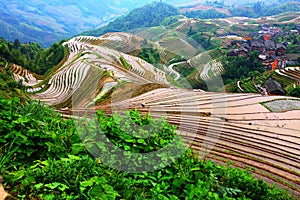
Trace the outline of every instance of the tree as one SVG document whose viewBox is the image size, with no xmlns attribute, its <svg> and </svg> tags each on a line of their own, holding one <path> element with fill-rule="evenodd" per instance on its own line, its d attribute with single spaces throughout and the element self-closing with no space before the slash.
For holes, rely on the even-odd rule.
<svg viewBox="0 0 300 200">
<path fill-rule="evenodd" d="M 15 49 L 19 49 L 21 45 L 18 39 L 15 39 L 13 45 L 14 50 Z"/>
<path fill-rule="evenodd" d="M 298 87 L 294 88 L 290 91 L 288 93 L 289 96 L 298 97 L 300 97 L 300 86 L 296 86 Z"/>
</svg>

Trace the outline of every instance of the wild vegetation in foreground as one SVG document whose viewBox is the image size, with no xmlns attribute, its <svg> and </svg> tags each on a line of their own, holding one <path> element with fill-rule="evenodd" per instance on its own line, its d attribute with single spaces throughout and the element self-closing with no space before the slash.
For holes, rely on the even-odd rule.
<svg viewBox="0 0 300 200">
<path fill-rule="evenodd" d="M 199 160 L 189 148 L 182 156 L 173 163 L 161 169 L 152 172 L 132 173 L 123 172 L 107 167 L 102 161 L 108 158 L 103 157 L 95 158 L 87 152 L 87 148 L 97 148 L 103 151 L 104 141 L 95 140 L 93 136 L 85 132 L 79 137 L 73 119 L 62 119 L 58 113 L 38 102 L 29 102 L 22 105 L 17 97 L 8 100 L 1 97 L 0 104 L 1 111 L 0 116 L 0 173 L 3 177 L 5 190 L 11 195 L 9 199 L 140 199 L 264 199 L 281 200 L 293 199 L 287 192 L 270 185 L 261 180 L 257 180 L 249 171 L 233 168 L 228 165 L 218 165 L 208 160 Z M 176 127 L 169 125 L 164 119 L 158 120 L 151 119 L 148 115 L 142 116 L 137 111 L 128 111 L 125 116 L 106 116 L 98 112 L 98 123 L 106 137 L 117 146 L 127 152 L 148 152 L 157 150 L 164 147 L 175 139 L 176 135 L 175 131 Z M 152 136 L 148 138 L 138 137 L 144 131 L 143 126 L 148 126 L 148 134 Z M 135 131 L 136 135 L 126 134 Z M 132 166 L 138 168 L 139 162 Z M 123 130 L 120 127 L 120 123 L 124 124 Z M 161 161 L 170 157 L 161 157 Z M 119 161 L 111 159 L 114 163 Z M 133 122 L 136 126 L 131 126 Z"/>
</svg>

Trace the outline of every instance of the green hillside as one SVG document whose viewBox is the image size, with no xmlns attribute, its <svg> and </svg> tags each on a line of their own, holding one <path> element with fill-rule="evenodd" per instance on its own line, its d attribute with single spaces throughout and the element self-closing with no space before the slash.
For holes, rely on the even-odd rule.
<svg viewBox="0 0 300 200">
<path fill-rule="evenodd" d="M 195 5 L 191 5 L 181 6 L 180 9 L 181 13 L 188 17 L 199 18 L 204 19 L 223 18 L 237 16 L 256 18 L 265 16 L 269 16 L 283 13 L 292 12 L 296 12 L 300 11 L 300 5 L 299 1 L 287 0 L 285 1 L 257 1 L 237 2 L 233 3 L 230 1 L 207 1 L 200 3 L 196 3 Z"/>
<path fill-rule="evenodd" d="M 143 7 L 136 9 L 132 11 L 127 15 L 122 17 L 117 18 L 115 21 L 111 22 L 106 26 L 93 30 L 84 32 L 83 34 L 86 35 L 99 36 L 104 34 L 108 32 L 115 32 L 130 31 L 137 28 L 143 28 L 157 26 L 166 18 L 172 16 L 179 14 L 178 10 L 175 8 L 167 4 L 159 2 L 154 2 Z"/>
<path fill-rule="evenodd" d="M 45 73 L 60 62 L 64 57 L 67 53 L 62 45 L 61 45 L 63 41 L 56 43 L 52 44 L 50 48 L 45 49 L 41 47 L 38 43 L 33 43 L 21 44 L 17 38 L 14 42 L 9 42 L 1 38 L 0 39 L 0 58 L 4 58 L 8 64 L 16 64 L 24 67 L 40 75 L 46 74 Z"/>
</svg>

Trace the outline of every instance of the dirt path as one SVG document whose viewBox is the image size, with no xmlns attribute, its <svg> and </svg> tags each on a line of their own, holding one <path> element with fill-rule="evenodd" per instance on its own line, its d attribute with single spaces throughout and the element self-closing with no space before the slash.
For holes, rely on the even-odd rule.
<svg viewBox="0 0 300 200">
<path fill-rule="evenodd" d="M 173 67 L 177 65 L 184 64 L 187 62 L 185 61 L 181 62 L 174 63 L 168 66 L 168 67 L 172 73 L 176 75 L 175 81 L 177 81 L 180 77 L 180 73 L 174 70 Z"/>
</svg>

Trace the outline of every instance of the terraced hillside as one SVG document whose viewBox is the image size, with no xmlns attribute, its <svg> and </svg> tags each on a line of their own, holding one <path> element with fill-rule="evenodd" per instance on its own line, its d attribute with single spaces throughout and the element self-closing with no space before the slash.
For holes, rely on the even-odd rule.
<svg viewBox="0 0 300 200">
<path fill-rule="evenodd" d="M 295 82 L 300 83 L 300 68 L 298 67 L 289 67 L 282 69 L 278 69 L 277 68 L 276 73 L 281 76 L 286 77 L 294 81 Z"/>
<path fill-rule="evenodd" d="M 180 89 L 170 85 L 165 72 L 137 57 L 127 54 L 139 46 L 142 40 L 140 37 L 122 33 L 112 33 L 99 37 L 78 36 L 63 44 L 69 48 L 69 58 L 58 68 L 42 81 L 36 81 L 36 85 L 32 84 L 28 85 L 32 88 L 42 87 L 42 90 L 30 94 L 33 99 L 38 99 L 53 106 L 66 115 L 70 114 L 81 115 L 87 113 L 94 113 L 98 108 L 109 114 L 116 112 L 122 113 L 126 110 L 136 108 L 145 113 L 149 112 L 154 117 L 166 116 L 170 123 L 178 126 L 178 132 L 183 135 L 186 144 L 191 146 L 204 159 L 208 158 L 219 163 L 225 163 L 229 162 L 236 167 L 249 168 L 257 176 L 288 189 L 300 196 L 300 99 L 288 97 L 274 96 L 265 97 L 255 94 L 235 94 L 217 93 Z M 197 77 L 206 77 L 211 73 L 219 74 L 222 69 L 216 61 L 210 62 L 210 58 L 204 59 L 200 55 L 185 61 L 191 65 L 202 63 L 201 67 L 209 70 L 198 73 Z M 14 74 L 27 77 L 27 83 L 32 83 L 36 80 L 28 73 L 14 66 Z M 119 44 L 121 48 L 112 48 L 111 44 Z M 95 106 L 95 102 L 101 103 Z"/>
<path fill-rule="evenodd" d="M 203 53 L 197 54 L 197 50 L 202 46 L 193 40 L 189 40 L 182 33 L 174 31 L 168 31 L 158 27 L 153 29 L 137 32 L 138 35 L 117 32 L 104 34 L 102 37 L 86 36 L 80 36 L 73 38 L 62 45 L 69 47 L 69 56 L 62 61 L 50 75 L 55 75 L 46 79 L 38 87 L 44 86 L 46 90 L 49 86 L 51 91 L 56 83 L 56 77 L 60 76 L 58 72 L 63 70 L 67 73 L 78 73 L 84 78 L 90 66 L 99 73 L 103 73 L 107 71 L 109 75 L 122 81 L 126 80 L 130 82 L 151 81 L 167 84 L 172 79 L 179 80 L 186 82 L 184 78 L 192 72 L 195 72 L 192 76 L 195 82 L 209 80 L 213 77 L 218 76 L 224 71 L 222 64 L 216 60 L 223 54 L 218 50 L 211 50 L 212 54 L 217 54 L 211 57 L 210 53 Z M 158 68 L 137 57 L 136 56 L 144 49 L 154 49 L 159 53 L 160 61 L 164 65 Z M 44 100 L 52 105 L 51 100 L 59 104 L 67 99 L 58 102 L 56 98 Z M 156 35 L 151 32 L 160 30 L 162 33 Z M 34 84 L 28 85 L 24 85 L 36 88 Z M 38 98 L 45 96 L 42 92 Z M 37 91 L 36 89 L 29 89 L 29 91 Z M 16 76 L 19 76 L 19 72 L 16 72 Z M 20 77 L 15 79 L 18 81 Z"/>
<path fill-rule="evenodd" d="M 58 108 L 70 106 L 71 98 L 82 84 L 86 84 L 88 85 L 95 82 L 99 82 L 97 86 L 93 88 L 89 87 L 86 94 L 90 96 L 99 93 L 100 88 L 106 88 L 105 84 L 113 82 L 142 82 L 146 83 L 155 82 L 163 84 L 168 84 L 165 72 L 162 71 L 156 68 L 152 65 L 137 57 L 124 53 L 138 48 L 130 45 L 133 44 L 138 44 L 140 39 L 131 35 L 119 34 L 118 35 L 111 33 L 98 38 L 94 37 L 82 36 L 76 37 L 63 44 L 69 48 L 69 56 L 65 63 L 48 77 L 44 81 L 34 84 L 28 84 L 29 83 L 33 83 L 32 79 L 24 78 L 30 80 L 27 84 L 25 80 L 25 86 L 32 86 L 27 90 L 30 91 L 37 92 L 36 88 L 38 83 L 38 87 L 45 88 L 42 92 L 33 94 L 30 96 L 34 99 L 38 99 Z M 91 99 L 88 101 L 83 99 L 82 105 L 87 105 L 96 99 Z M 16 68 L 15 72 L 16 80 L 20 79 L 20 73 Z M 118 49 L 117 44 L 119 44 L 123 52 L 107 47 L 112 46 Z M 134 42 L 129 42 L 130 40 L 134 40 Z M 123 42 L 127 40 L 127 44 Z M 28 74 L 22 74 L 26 76 Z"/>
<path fill-rule="evenodd" d="M 256 176 L 289 189 L 299 196 L 300 192 L 300 113 L 300 103 L 299 99 L 283 97 L 264 97 L 254 94 L 235 94 L 213 93 L 166 88 L 152 91 L 126 101 L 116 102 L 110 105 L 101 106 L 96 108 L 103 110 L 108 114 L 115 111 L 122 112 L 128 109 L 138 108 L 141 112 L 145 113 L 150 112 L 153 117 L 167 116 L 167 120 L 171 123 L 178 126 L 179 131 L 183 134 L 187 144 L 192 146 L 193 149 L 199 152 L 199 156 L 205 159 L 209 158 L 219 163 L 225 164 L 228 162 L 237 167 L 251 169 Z M 270 111 L 277 108 L 275 113 Z M 142 102 L 145 106 L 145 108 L 141 107 Z M 267 102 L 263 106 L 263 102 Z"/>
<path fill-rule="evenodd" d="M 11 67 L 11 69 L 13 73 L 14 77 L 17 82 L 21 81 L 24 86 L 33 86 L 38 84 L 41 80 L 37 80 L 39 79 L 35 78 L 39 76 L 33 74 L 28 70 L 22 68 L 21 66 L 13 64 Z"/>
</svg>

